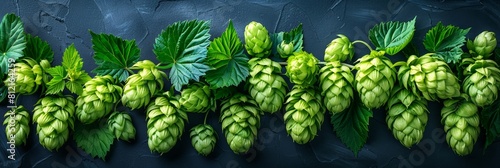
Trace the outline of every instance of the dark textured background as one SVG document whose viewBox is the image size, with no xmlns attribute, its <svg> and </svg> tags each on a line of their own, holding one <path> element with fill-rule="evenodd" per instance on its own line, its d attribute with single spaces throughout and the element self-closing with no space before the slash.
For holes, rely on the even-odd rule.
<svg viewBox="0 0 500 168">
<path fill-rule="evenodd" d="M 400 0 L 382 1 L 369 0 L 301 1 L 244 1 L 240 0 L 212 1 L 106 0 L 83 1 L 75 0 L 5 0 L 0 3 L 0 15 L 15 13 L 21 17 L 25 25 L 26 32 L 39 36 L 50 43 L 55 53 L 54 65 L 60 63 L 64 49 L 73 42 L 84 60 L 85 69 L 90 72 L 94 67 L 89 30 L 99 33 L 109 33 L 128 39 L 135 39 L 141 50 L 141 59 L 149 59 L 158 62 L 152 51 L 154 40 L 163 28 L 174 22 L 189 19 L 212 20 L 211 37 L 218 37 L 227 26 L 228 20 L 232 19 L 241 39 L 245 25 L 254 20 L 262 23 L 271 32 L 287 31 L 303 22 L 305 50 L 322 59 L 326 45 L 339 34 L 345 34 L 352 40 L 360 39 L 367 41 L 367 32 L 376 23 L 393 20 L 406 21 L 417 16 L 415 40 L 418 47 L 422 49 L 422 40 L 426 32 L 439 21 L 463 28 L 472 27 L 467 37 L 472 38 L 483 30 L 490 30 L 500 34 L 500 4 L 493 0 L 460 0 L 452 1 L 416 0 L 404 1 Z M 33 126 L 26 146 L 17 148 L 15 161 L 7 160 L 6 139 L 4 135 L 0 136 L 1 148 L 0 166 L 7 167 L 191 167 L 333 167 L 471 167 L 496 167 L 500 156 L 500 144 L 495 143 L 487 150 L 483 151 L 484 130 L 471 155 L 463 157 L 455 155 L 445 141 L 439 113 L 441 107 L 439 103 L 434 102 L 429 105 L 431 113 L 424 137 L 419 146 L 408 149 L 402 146 L 392 135 L 385 125 L 385 110 L 376 110 L 370 122 L 369 139 L 357 158 L 341 143 L 332 130 L 328 115 L 319 135 L 311 143 L 304 145 L 297 145 L 287 136 L 282 119 L 283 111 L 274 115 L 267 114 L 262 117 L 259 137 L 248 155 L 236 155 L 228 147 L 215 114 L 209 116 L 208 122 L 219 132 L 219 140 L 214 152 L 208 157 L 199 156 L 191 146 L 188 133 L 185 133 L 179 142 L 169 153 L 162 155 L 150 152 L 147 143 L 145 116 L 143 111 L 131 111 L 137 134 L 136 140 L 132 142 L 115 141 L 105 161 L 92 158 L 76 147 L 72 139 L 57 152 L 50 152 L 40 146 Z M 18 100 L 31 111 L 37 96 L 23 96 Z M 190 120 L 185 131 L 202 122 L 203 115 L 189 114 Z M 356 45 L 356 59 L 368 52 L 362 45 Z M 6 103 L 2 103 L 0 111 L 6 111 Z M 400 60 L 402 56 L 395 56 L 393 60 Z M 5 126 L 0 127 L 2 134 Z"/>
</svg>

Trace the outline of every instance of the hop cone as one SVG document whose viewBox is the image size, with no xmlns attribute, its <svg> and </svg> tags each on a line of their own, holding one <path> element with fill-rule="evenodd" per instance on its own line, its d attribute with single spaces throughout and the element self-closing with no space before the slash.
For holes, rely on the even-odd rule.
<svg viewBox="0 0 500 168">
<path fill-rule="evenodd" d="M 471 153 L 474 145 L 477 140 L 480 133 L 478 109 L 471 101 L 467 100 L 466 96 L 457 98 L 451 99 L 444 101 L 444 106 L 440 113 L 442 117 L 441 122 L 444 126 L 444 129 L 446 133 L 446 138 L 447 142 L 452 149 L 455 153 L 461 156 L 467 155 Z"/>
<path fill-rule="evenodd" d="M 465 93 L 469 95 L 473 103 L 480 107 L 483 107 L 491 104 L 497 99 L 498 95 L 500 81 L 500 71 L 497 63 L 491 60 L 478 60 L 471 64 L 465 69 L 464 74 L 466 77 L 463 84 L 463 88 Z"/>
<path fill-rule="evenodd" d="M 237 154 L 246 153 L 252 146 L 257 136 L 257 132 L 260 126 L 260 118 L 261 112 L 256 102 L 248 96 L 244 95 L 240 93 L 238 93 L 223 102 L 222 103 L 220 120 L 222 123 L 222 129 L 225 136 L 228 144 L 232 151 Z"/>
<path fill-rule="evenodd" d="M 136 131 L 134 126 L 133 125 L 131 117 L 128 113 L 122 112 L 113 112 L 108 119 L 108 126 L 109 130 L 113 133 L 116 138 L 122 140 L 129 141 L 136 138 L 135 137 Z"/>
<path fill-rule="evenodd" d="M 286 43 L 285 41 L 282 41 L 280 45 L 277 46 L 277 51 L 281 58 L 285 58 L 285 59 L 292 55 L 294 51 L 294 49 L 295 47 L 293 42 Z"/>
<path fill-rule="evenodd" d="M 178 100 L 178 97 L 173 95 L 171 92 L 165 92 L 162 97 L 157 97 L 154 101 L 148 105 L 147 110 L 147 119 L 148 117 L 147 125 L 148 141 L 148 145 L 151 151 L 155 151 L 162 154 L 167 152 L 175 145 L 182 135 L 184 129 L 185 123 L 188 119 L 187 113 L 180 109 L 181 106 Z"/>
<path fill-rule="evenodd" d="M 302 87 L 294 86 L 289 94 L 286 103 L 286 111 L 284 115 L 284 119 L 286 128 L 288 134 L 292 137 L 293 141 L 299 144 L 304 144 L 309 142 L 313 140 L 319 131 L 324 120 L 324 116 L 325 110 L 322 106 L 321 101 L 321 96 L 319 92 L 315 88 L 311 87 Z"/>
<path fill-rule="evenodd" d="M 368 108 L 378 108 L 384 105 L 388 100 L 392 89 L 396 80 L 396 71 L 393 66 L 391 60 L 384 56 L 384 52 L 380 52 L 372 51 L 370 55 L 366 55 L 359 59 L 359 61 L 354 67 L 358 70 L 355 77 L 355 86 L 364 105 Z"/>
<path fill-rule="evenodd" d="M 319 68 L 317 64 L 319 62 L 318 59 L 311 54 L 304 51 L 299 51 L 301 52 L 296 52 L 291 56 L 287 59 L 286 74 L 290 79 L 291 82 L 298 85 L 301 85 L 305 87 L 315 84 L 316 80 L 316 76 L 319 71 Z"/>
<path fill-rule="evenodd" d="M 191 129 L 190 132 L 191 141 L 192 145 L 198 153 L 204 156 L 206 156 L 210 154 L 213 150 L 215 146 L 217 140 L 216 135 L 216 133 L 212 126 L 211 126 L 207 124 L 199 124 Z"/>
<path fill-rule="evenodd" d="M 460 85 L 457 78 L 453 73 L 450 68 L 445 62 L 438 58 L 432 56 L 432 54 L 427 54 L 420 57 L 413 55 L 408 58 L 406 65 L 401 66 L 399 70 L 398 75 L 399 79 L 405 88 L 414 92 L 415 95 L 421 96 L 430 101 L 438 100 L 436 98 L 446 99 L 459 96 L 460 94 Z"/>
<path fill-rule="evenodd" d="M 351 101 L 353 98 L 353 88 L 352 84 L 354 80 L 354 77 L 352 73 L 350 68 L 337 61 L 329 62 L 320 70 L 320 81 L 321 95 L 324 97 L 323 102 L 327 110 L 333 114 L 339 113 L 343 111 L 350 106 Z"/>
<path fill-rule="evenodd" d="M 346 36 L 339 34 L 338 37 L 330 42 L 325 50 L 325 52 L 324 61 L 329 62 L 338 61 L 342 62 L 348 59 L 352 59 L 352 58 L 354 54 L 354 48 L 352 44 L 348 38 Z"/>
<path fill-rule="evenodd" d="M 128 77 L 125 85 L 123 91 L 123 95 L 121 99 L 122 103 L 126 106 L 132 109 L 136 109 L 144 107 L 148 105 L 152 97 L 162 89 L 164 85 L 163 78 L 166 78 L 166 74 L 156 68 L 154 63 L 148 60 L 144 60 L 136 63 L 133 67 L 142 69 L 136 74 L 134 74 Z"/>
<path fill-rule="evenodd" d="M 51 151 L 59 149 L 66 142 L 68 138 L 70 129 L 74 129 L 74 120 L 75 106 L 73 97 L 69 96 L 48 96 L 38 100 L 38 101 L 35 105 L 33 112 L 33 122 L 37 123 L 37 133 L 39 136 L 39 141 L 42 146 Z"/>
<path fill-rule="evenodd" d="M 29 124 L 30 120 L 30 116 L 26 109 L 21 105 L 16 108 L 15 108 L 8 112 L 6 112 L 4 116 L 5 118 L 3 125 L 5 125 L 5 132 L 7 139 L 8 143 L 11 139 L 15 140 L 14 144 L 17 146 L 22 144 L 26 144 L 26 141 L 28 137 L 30 130 L 30 126 Z"/>
<path fill-rule="evenodd" d="M 403 87 L 397 86 L 392 90 L 391 97 L 387 103 L 387 110 L 388 108 L 386 119 L 388 127 L 392 132 L 395 138 L 399 140 L 404 146 L 409 148 L 415 144 L 417 144 L 422 139 L 424 130 L 428 120 L 427 101 L 415 95 L 410 91 Z"/>
<path fill-rule="evenodd" d="M 201 82 L 197 82 L 190 85 L 186 88 L 182 90 L 180 99 L 179 100 L 180 104 L 184 111 L 189 112 L 204 113 L 211 109 L 214 105 L 215 101 L 212 97 L 211 91 L 209 86 L 206 84 Z"/>
<path fill-rule="evenodd" d="M 251 71 L 248 81 L 249 86 L 248 91 L 252 97 L 257 103 L 261 109 L 265 112 L 273 113 L 279 110 L 284 102 L 286 93 L 286 90 L 288 87 L 287 83 L 281 75 L 281 65 L 275 62 L 268 58 L 254 58 L 249 61 Z"/>
<path fill-rule="evenodd" d="M 488 58 L 492 53 L 496 47 L 497 46 L 497 42 L 496 37 L 494 32 L 484 31 L 483 32 L 476 36 L 474 40 L 475 41 L 468 40 L 467 43 L 467 47 L 471 52 L 484 57 L 484 58 Z"/>
<path fill-rule="evenodd" d="M 77 104 L 76 115 L 79 120 L 80 121 L 85 124 L 90 124 L 108 114 L 113 110 L 114 106 L 120 99 L 122 92 L 122 88 L 118 85 L 115 84 L 115 80 L 111 76 L 107 75 L 105 76 L 97 76 L 85 83 L 82 95 L 77 98 Z"/>
<path fill-rule="evenodd" d="M 9 76 L 4 82 L 6 86 L 11 85 L 12 81 L 15 80 L 15 92 L 26 95 L 32 94 L 37 91 L 38 87 L 42 84 L 43 80 L 43 69 L 36 61 L 31 58 L 25 58 L 20 61 L 14 64 L 15 71 L 9 71 Z"/>
<path fill-rule="evenodd" d="M 271 52 L 272 41 L 271 40 L 267 30 L 263 25 L 257 22 L 253 21 L 252 20 L 245 28 L 244 34 L 245 42 L 245 47 L 249 55 L 251 55 L 259 58 L 263 58 L 268 56 Z"/>
</svg>

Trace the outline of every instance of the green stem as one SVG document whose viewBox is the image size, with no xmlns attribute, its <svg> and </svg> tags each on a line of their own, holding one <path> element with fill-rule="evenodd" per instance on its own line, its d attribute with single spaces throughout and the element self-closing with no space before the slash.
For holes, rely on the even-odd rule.
<svg viewBox="0 0 500 168">
<path fill-rule="evenodd" d="M 21 94 L 17 94 L 15 99 L 14 106 L 18 107 L 17 106 L 18 98 L 19 98 Z"/>
<path fill-rule="evenodd" d="M 352 69 L 354 69 L 354 66 L 350 64 L 345 63 L 341 63 L 344 65 Z"/>
<path fill-rule="evenodd" d="M 373 50 L 369 44 L 364 41 L 360 40 L 356 40 L 351 43 L 353 44 L 359 43 L 363 44 L 368 48 L 369 48 L 370 51 L 374 51 Z"/>
<path fill-rule="evenodd" d="M 173 64 L 163 65 L 161 63 L 157 65 L 156 68 L 164 70 L 172 68 Z"/>
<path fill-rule="evenodd" d="M 206 112 L 204 119 L 204 124 L 206 124 L 207 117 L 210 112 Z"/>
</svg>

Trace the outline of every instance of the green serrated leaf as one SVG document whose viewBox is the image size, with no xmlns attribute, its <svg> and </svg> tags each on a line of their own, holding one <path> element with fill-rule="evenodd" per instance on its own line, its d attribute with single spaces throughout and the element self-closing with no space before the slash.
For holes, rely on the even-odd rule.
<svg viewBox="0 0 500 168">
<path fill-rule="evenodd" d="M 101 122 L 97 122 L 92 124 L 84 125 L 86 124 L 75 124 L 74 139 L 78 147 L 82 149 L 92 157 L 98 157 L 104 160 L 112 145 L 114 140 L 114 136 L 108 128 L 107 123 L 102 120 Z"/>
<path fill-rule="evenodd" d="M 66 70 L 71 69 L 77 70 L 81 70 L 83 66 L 83 62 L 81 57 L 80 55 L 73 44 L 72 44 L 66 48 L 62 59 L 62 65 Z"/>
<path fill-rule="evenodd" d="M 43 41 L 43 40 L 36 36 L 35 37 L 28 34 L 26 34 L 26 47 L 24 50 L 24 57 L 34 58 L 33 59 L 38 62 L 39 62 L 44 59 L 50 62 L 52 62 L 54 57 L 54 53 L 47 41 Z"/>
<path fill-rule="evenodd" d="M 14 14 L 6 14 L 3 18 L 0 24 L 0 69 L 3 74 L 7 74 L 8 71 L 9 59 L 13 59 L 17 60 L 19 58 L 23 56 L 23 51 L 26 46 L 26 41 L 25 37 L 23 24 L 20 18 Z"/>
<path fill-rule="evenodd" d="M 484 147 L 485 151 L 496 139 L 500 138 L 500 99 L 497 99 L 493 104 L 487 107 L 483 108 L 483 109 L 480 114 L 479 112 L 480 118 L 480 122 L 486 133 L 486 139 Z"/>
<path fill-rule="evenodd" d="M 114 78 L 124 82 L 128 78 L 129 74 L 128 68 L 133 66 L 139 59 L 140 55 L 140 50 L 137 46 L 134 40 L 124 40 L 118 37 L 114 36 L 110 34 L 96 34 L 90 31 L 92 37 L 93 49 L 95 53 L 94 55 L 94 59 L 98 67 L 93 70 L 98 75 L 110 75 Z"/>
<path fill-rule="evenodd" d="M 466 41 L 465 35 L 469 32 L 470 28 L 465 29 L 461 29 L 458 27 L 452 25 L 444 26 L 440 21 L 438 24 L 429 30 L 426 34 L 423 42 L 425 49 L 431 52 L 437 53 L 448 63 L 459 63 L 461 56 L 463 52 L 461 48 Z"/>
<path fill-rule="evenodd" d="M 303 31 L 302 24 L 299 24 L 297 27 L 288 32 L 284 32 L 283 37 L 283 41 L 285 41 L 287 43 L 293 42 L 294 46 L 294 52 L 297 52 L 302 50 L 303 48 Z M 274 42 L 273 45 L 277 45 L 276 46 L 281 44 L 281 42 L 276 44 Z"/>
<path fill-rule="evenodd" d="M 232 86 L 236 86 L 245 79 L 249 74 L 248 56 L 244 54 L 243 46 L 240 39 L 238 38 L 237 33 L 233 26 L 231 20 L 225 32 L 219 38 L 215 38 L 208 48 L 207 62 L 212 68 L 212 70 L 207 71 L 205 78 L 212 88 L 218 88 Z"/>
<path fill-rule="evenodd" d="M 65 84 L 64 77 L 65 79 L 66 73 L 63 67 L 61 66 L 56 66 L 46 70 L 46 72 L 50 74 L 52 77 L 52 79 L 47 83 L 46 84 L 47 87 L 46 94 L 56 94 L 60 93 L 64 90 Z"/>
<path fill-rule="evenodd" d="M 383 22 L 374 26 L 369 32 L 369 38 L 372 43 L 376 46 L 376 50 L 386 51 L 385 52 L 390 55 L 394 55 L 403 49 L 404 49 L 407 44 L 412 40 L 415 30 L 415 26 L 416 16 L 413 20 L 406 22 L 396 22 L 398 21 Z"/>
<path fill-rule="evenodd" d="M 183 85 L 188 84 L 190 80 L 199 81 L 199 77 L 205 75 L 205 72 L 209 70 L 209 66 L 205 65 L 204 62 L 207 56 L 207 48 L 210 43 L 209 39 L 210 21 L 191 20 L 189 21 L 175 22 L 162 31 L 160 35 L 155 39 L 154 50 L 153 50 L 158 60 L 159 60 L 168 67 L 171 67 L 169 76 L 172 84 L 178 92 L 179 92 Z"/>
<path fill-rule="evenodd" d="M 0 102 L 4 102 L 2 101 L 7 97 L 8 93 L 8 87 L 2 83 L 0 89 Z"/>
<path fill-rule="evenodd" d="M 270 58 L 271 59 L 274 61 L 281 62 L 287 61 L 286 60 L 286 59 L 280 57 L 279 53 L 278 52 L 278 45 L 280 45 L 282 43 L 284 34 L 286 32 L 281 32 L 277 33 L 274 33 L 270 35 L 271 40 L 273 45 L 272 46 L 272 54 Z"/>
<path fill-rule="evenodd" d="M 214 92 L 214 96 L 216 100 L 223 99 L 225 99 L 229 97 L 235 93 L 239 92 L 238 91 L 237 87 L 233 86 L 229 87 L 226 87 L 218 88 L 213 91 Z"/>
<path fill-rule="evenodd" d="M 73 94 L 74 93 L 78 95 L 81 95 L 83 91 L 83 84 L 78 82 L 72 81 L 68 81 L 66 84 L 66 89 L 67 87 L 69 91 L 70 90 Z"/>
<path fill-rule="evenodd" d="M 356 96 L 351 106 L 345 111 L 332 116 L 331 121 L 336 134 L 347 147 L 353 151 L 356 156 L 366 142 L 368 138 L 368 130 L 369 120 L 373 115 L 371 111 L 362 104 L 358 96 Z"/>
</svg>

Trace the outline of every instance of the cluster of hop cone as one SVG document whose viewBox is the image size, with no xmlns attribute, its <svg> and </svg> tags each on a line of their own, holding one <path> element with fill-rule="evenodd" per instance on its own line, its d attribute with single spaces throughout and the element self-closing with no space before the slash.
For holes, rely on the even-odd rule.
<svg viewBox="0 0 500 168">
<path fill-rule="evenodd" d="M 244 34 L 246 51 L 252 57 L 249 61 L 250 73 L 246 85 L 246 93 L 236 93 L 222 102 L 220 108 L 220 120 L 223 132 L 229 146 L 235 153 L 245 153 L 251 148 L 256 138 L 263 112 L 272 113 L 278 112 L 284 105 L 284 120 L 287 132 L 295 143 L 302 144 L 310 142 L 315 138 L 324 121 L 326 110 L 333 115 L 345 112 L 355 97 L 359 97 L 363 106 L 372 109 L 380 108 L 386 105 L 387 111 L 386 121 L 395 138 L 408 148 L 416 144 L 422 139 L 428 117 L 427 102 L 441 99 L 445 101 L 441 113 L 447 142 L 458 155 L 470 154 L 480 132 L 479 123 L 478 108 L 492 104 L 498 97 L 500 74 L 497 63 L 488 59 L 496 46 L 495 34 L 487 31 L 480 34 L 473 40 L 467 42 L 467 48 L 474 57 L 462 59 L 465 78 L 461 84 L 446 62 L 430 53 L 422 56 L 411 56 L 405 61 L 393 64 L 383 51 L 373 51 L 357 60 L 354 67 L 343 62 L 353 59 L 354 54 L 353 43 L 345 35 L 340 35 L 329 44 L 325 51 L 323 67 L 315 56 L 300 49 L 295 51 L 293 42 L 279 44 L 277 49 L 280 56 L 286 59 L 286 75 L 294 86 L 290 89 L 282 74 L 282 65 L 270 58 L 272 43 L 268 32 L 262 24 L 252 21 L 245 28 Z M 140 71 L 127 78 L 125 86 L 121 86 L 110 76 L 96 76 L 85 84 L 82 93 L 76 100 L 70 97 L 53 95 L 42 98 L 35 104 L 33 122 L 37 123 L 37 130 L 41 145 L 50 150 L 61 148 L 68 138 L 69 132 L 74 126 L 73 115 L 82 123 L 92 123 L 104 116 L 111 114 L 108 125 L 116 137 L 127 141 L 135 137 L 135 129 L 128 114 L 114 111 L 114 105 L 119 101 L 131 109 L 146 108 L 148 145 L 151 150 L 161 153 L 169 152 L 181 137 L 188 119 L 187 112 L 206 113 L 215 108 L 214 94 L 206 83 L 200 82 L 189 85 L 178 95 L 168 91 L 156 97 L 163 87 L 166 74 L 157 68 L 153 62 L 145 60 L 137 63 L 132 67 Z M 28 93 L 33 92 L 43 79 L 39 69 L 42 65 L 26 60 L 15 64 L 17 69 L 16 90 Z M 209 155 L 213 150 L 217 140 L 216 132 L 209 124 L 200 124 L 190 129 L 190 135 L 193 146 L 201 155 Z M 29 115 L 24 107 L 19 106 L 17 110 L 17 129 L 6 129 L 7 136 L 15 133 L 18 144 L 25 143 L 29 130 Z"/>
</svg>

